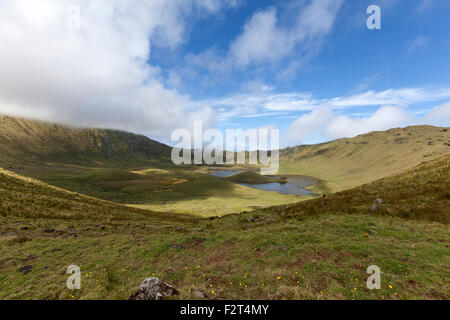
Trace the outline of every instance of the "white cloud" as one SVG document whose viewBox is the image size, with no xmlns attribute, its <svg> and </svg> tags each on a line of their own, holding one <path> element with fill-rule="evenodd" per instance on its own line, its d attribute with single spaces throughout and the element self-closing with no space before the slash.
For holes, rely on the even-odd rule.
<svg viewBox="0 0 450 320">
<path fill-rule="evenodd" d="M 373 114 L 366 116 L 352 116 L 335 113 L 328 107 L 313 111 L 300 117 L 291 124 L 287 135 L 285 138 L 288 143 L 294 144 L 301 144 L 311 136 L 319 135 L 324 140 L 343 138 L 350 138 L 362 134 L 374 131 L 382 131 L 397 127 L 403 127 L 413 125 L 425 125 L 450 126 L 450 102 L 443 105 L 435 107 L 422 116 L 417 116 L 411 111 L 400 107 L 390 106 L 382 106 Z"/>
<path fill-rule="evenodd" d="M 420 0 L 419 4 L 416 8 L 419 13 L 422 13 L 433 7 L 435 0 Z"/>
<path fill-rule="evenodd" d="M 322 107 L 322 108 L 311 112 L 300 117 L 292 123 L 288 130 L 287 139 L 288 143 L 296 144 L 301 143 L 312 133 L 322 129 L 330 120 L 332 117 L 332 112 L 331 108 L 327 107 Z"/>
<path fill-rule="evenodd" d="M 326 125 L 325 131 L 326 135 L 332 138 L 353 137 L 357 135 L 373 131 L 387 130 L 391 128 L 404 126 L 412 122 L 412 117 L 402 108 L 390 106 L 383 106 L 377 110 L 374 114 L 369 117 L 361 118 L 354 118 L 344 115 L 339 115 L 335 117 L 328 123 Z"/>
<path fill-rule="evenodd" d="M 430 40 L 427 38 L 423 36 L 418 36 L 418 37 L 414 39 L 414 40 L 411 44 L 408 50 L 408 53 L 411 53 L 417 50 L 422 48 L 426 48 L 430 46 Z"/>
<path fill-rule="evenodd" d="M 424 123 L 429 124 L 440 126 L 450 126 L 450 102 L 446 102 L 448 103 L 438 106 L 433 109 L 425 116 L 423 120 Z"/>
<path fill-rule="evenodd" d="M 295 23 L 290 26 L 283 26 L 279 18 L 277 10 L 272 6 L 264 11 L 256 12 L 245 26 L 243 32 L 234 42 L 231 46 L 229 54 L 233 63 L 240 67 L 244 67 L 250 64 L 266 62 L 272 63 L 276 62 L 292 53 L 294 49 L 298 48 L 304 55 L 314 54 L 316 49 L 320 44 L 323 36 L 330 32 L 334 23 L 339 10 L 344 0 L 312 0 L 305 6 L 301 5 L 305 1 L 297 1 Z"/>
<path fill-rule="evenodd" d="M 310 93 L 304 92 L 276 93 L 274 88 L 259 82 L 250 83 L 250 87 L 254 87 L 254 91 L 245 89 L 243 93 L 233 94 L 225 97 L 193 102 L 198 106 L 209 106 L 215 109 L 218 114 L 219 120 L 227 120 L 233 118 L 244 116 L 248 117 L 271 113 L 311 111 L 320 109 L 324 104 L 334 110 L 341 110 L 358 107 L 372 107 L 387 105 L 401 107 L 407 107 L 415 104 L 450 99 L 450 88 L 429 86 L 421 87 L 390 89 L 382 91 L 367 91 L 349 96 L 330 98 L 316 98 Z"/>
<path fill-rule="evenodd" d="M 243 34 L 239 36 L 235 42 L 231 45 L 230 53 L 235 63 L 239 66 L 245 66 L 253 62 L 259 63 L 265 61 L 274 62 L 287 54 L 292 48 L 293 44 L 290 40 L 288 34 L 282 30 L 277 26 L 277 13 L 274 7 L 264 11 L 258 12 L 251 18 L 250 22 L 245 25 Z"/>
<path fill-rule="evenodd" d="M 110 0 L 39 0 L 2 0 L 0 6 L 0 112 L 81 126 L 95 126 L 119 128 L 146 133 L 156 137 L 166 137 L 172 129 L 182 126 L 194 116 L 211 123 L 214 112 L 206 106 L 199 109 L 185 110 L 190 103 L 190 98 L 165 87 L 159 80 L 159 69 L 146 63 L 150 59 L 151 46 L 177 47 L 187 39 L 186 17 L 199 13 L 216 13 L 227 5 L 236 5 L 237 1 L 201 0 L 148 0 L 132 1 Z M 79 29 L 68 28 L 69 14 L 67 10 L 72 4 L 80 8 L 81 25 Z"/>
<path fill-rule="evenodd" d="M 303 66 L 319 52 L 325 36 L 331 32 L 339 10 L 345 0 L 294 0 L 288 4 L 289 8 L 288 13 L 278 11 L 274 6 L 255 12 L 243 27 L 242 33 L 235 38 L 228 49 L 220 50 L 214 47 L 198 54 L 191 54 L 186 57 L 184 67 L 177 70 L 186 79 L 198 79 L 203 78 L 206 85 L 214 83 L 219 73 L 221 79 L 232 72 L 234 68 L 260 67 L 263 63 L 275 66 L 286 62 L 288 66 L 278 72 L 276 78 L 281 79 L 292 78 Z M 292 20 L 289 24 L 284 20 Z M 200 72 L 207 72 L 206 76 Z"/>
<path fill-rule="evenodd" d="M 400 106 L 404 106 L 419 102 L 434 101 L 436 100 L 450 98 L 450 88 L 422 87 L 411 88 L 406 88 L 390 89 L 378 92 L 372 91 L 367 91 L 363 93 L 346 97 L 338 97 L 331 100 L 330 103 L 337 108 L 345 108 L 359 106 L 395 105 Z"/>
</svg>

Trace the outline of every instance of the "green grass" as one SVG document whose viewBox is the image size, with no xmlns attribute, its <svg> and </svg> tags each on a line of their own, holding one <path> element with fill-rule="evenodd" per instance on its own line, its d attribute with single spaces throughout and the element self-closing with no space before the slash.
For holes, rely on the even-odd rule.
<svg viewBox="0 0 450 320">
<path fill-rule="evenodd" d="M 223 216 L 228 214 L 259 209 L 270 206 L 290 204 L 306 200 L 312 197 L 308 197 L 291 195 L 283 195 L 276 192 L 271 192 L 263 191 L 239 185 L 233 184 L 231 190 L 227 190 L 222 192 L 218 192 L 214 195 L 202 196 L 194 196 L 187 197 L 179 195 L 185 199 L 181 200 L 174 199 L 162 204 L 159 201 L 153 204 L 133 205 L 131 206 L 143 209 L 156 210 L 175 213 L 186 213 L 206 217 Z"/>
<path fill-rule="evenodd" d="M 416 126 L 407 128 L 393 129 L 381 132 L 373 132 L 350 139 L 342 139 L 318 145 L 302 146 L 281 150 L 280 156 L 281 160 L 280 167 L 280 174 L 295 174 L 312 176 L 326 181 L 324 192 L 336 192 L 403 172 L 425 161 L 435 159 L 449 152 L 450 132 L 441 128 L 429 126 Z"/>
<path fill-rule="evenodd" d="M 15 238 L 3 239 L 0 249 L 2 273 L 0 299 L 126 299 L 138 288 L 141 281 L 150 276 L 159 277 L 174 285 L 182 294 L 177 298 L 191 299 L 190 291 L 192 287 L 202 289 L 213 299 L 448 299 L 449 291 L 447 280 L 450 275 L 448 249 L 450 235 L 448 227 L 441 224 L 406 221 L 398 217 L 355 215 L 325 215 L 297 220 L 279 221 L 271 225 L 257 226 L 244 230 L 231 218 L 209 224 L 203 221 L 199 226 L 185 225 L 186 233 L 177 232 L 175 227 L 163 230 L 153 226 L 135 222 L 131 228 L 125 223 L 108 224 L 104 231 L 96 231 L 92 224 L 83 221 L 73 223 L 78 237 L 43 234 L 42 228 L 47 225 L 63 230 L 67 224 L 53 220 L 39 221 L 40 227 L 32 223 L 28 231 L 20 231 L 20 224 L 31 224 L 26 220 L 1 218 L 3 233 L 5 226 L 29 240 L 21 243 Z M 82 290 L 73 292 L 65 288 L 67 265 L 78 264 L 82 270 Z M 382 273 L 382 290 L 369 291 L 365 286 L 367 267 L 373 264 L 380 266 Z M 24 266 L 32 266 L 32 271 L 25 275 L 17 270 Z"/>
<path fill-rule="evenodd" d="M 153 220 L 168 219 L 167 214 L 154 212 L 132 208 L 115 203 L 94 198 L 48 185 L 40 181 L 24 177 L 8 171 L 0 169 L 0 192 L 2 196 L 0 204 L 0 215 L 4 216 L 17 215 L 33 219 L 46 218 L 59 218 L 69 220 L 87 219 L 107 221 L 111 220 L 142 219 L 151 219 Z M 171 219 L 183 219 L 186 215 L 179 215 Z"/>
<path fill-rule="evenodd" d="M 153 210 L 167 212 L 187 213 L 204 216 L 222 215 L 274 205 L 292 203 L 308 198 L 262 191 L 238 185 L 237 183 L 213 176 L 208 174 L 208 168 L 189 166 L 182 166 L 178 167 L 164 162 L 140 162 L 136 163 L 125 169 L 126 163 L 111 163 L 96 167 L 92 166 L 72 165 L 61 163 L 54 163 L 43 165 L 27 166 L 21 173 L 60 188 L 106 200 Z"/>
<path fill-rule="evenodd" d="M 435 221 L 447 224 L 450 222 L 450 199 L 448 190 L 450 190 L 450 154 L 422 164 L 400 174 L 385 178 L 351 189 L 336 193 L 324 198 L 323 197 L 287 206 L 282 210 L 287 215 L 314 215 L 318 213 L 331 213 L 336 214 L 345 213 L 370 212 L 371 206 L 376 199 L 383 199 L 383 205 L 374 213 L 413 219 Z"/>
<path fill-rule="evenodd" d="M 162 218 L 155 220 L 130 214 L 127 220 L 111 217 L 102 228 L 89 219 L 67 220 L 42 217 L 31 218 L 18 212 L 0 216 L 0 266 L 2 273 L 0 280 L 0 299 L 126 299 L 136 290 L 143 279 L 150 276 L 157 276 L 173 284 L 181 293 L 177 298 L 191 299 L 190 289 L 194 287 L 204 290 L 213 299 L 448 299 L 450 291 L 446 279 L 450 277 L 448 247 L 450 242 L 449 217 L 449 183 L 450 157 L 446 156 L 419 166 L 410 171 L 347 191 L 293 205 L 268 208 L 241 215 L 233 215 L 211 220 L 186 219 L 169 221 Z M 73 292 L 64 287 L 68 276 L 64 271 L 73 263 L 82 268 L 82 290 Z M 382 289 L 371 291 L 365 287 L 367 266 L 379 265 L 382 271 Z M 368 209 L 377 197 L 382 197 L 386 204 L 383 209 L 372 212 Z M 25 274 L 18 269 L 31 265 L 31 273 Z M 51 234 L 44 231 L 49 228 L 56 229 Z"/>
<path fill-rule="evenodd" d="M 96 161 L 109 161 L 113 159 L 125 160 L 140 159 L 157 159 L 170 157 L 170 147 L 143 136 L 130 133 L 112 130 L 94 129 L 80 129 L 38 121 L 4 116 L 0 116 L 0 165 L 5 167 L 12 166 L 17 166 L 17 160 L 23 159 L 48 161 L 50 159 L 62 162 L 62 161 L 92 163 Z"/>
<path fill-rule="evenodd" d="M 86 129 L 76 129 L 35 121 L 0 116 L 0 164 L 19 174 L 37 179 L 63 189 L 122 204 L 137 206 L 158 211 L 195 214 L 203 216 L 220 215 L 256 209 L 266 206 L 292 203 L 307 199 L 306 197 L 289 196 L 241 187 L 237 183 L 264 183 L 273 182 L 270 178 L 258 175 L 253 167 L 245 168 L 243 173 L 223 179 L 208 175 L 208 167 L 196 166 L 174 166 L 166 156 L 168 148 L 141 136 L 108 130 Z M 375 132 L 352 139 L 343 139 L 320 145 L 283 149 L 281 153 L 280 174 L 306 175 L 320 178 L 320 183 L 307 188 L 319 194 L 330 194 L 392 175 L 448 152 L 449 148 L 446 144 L 450 138 L 450 133 L 435 127 L 419 126 L 402 129 L 393 129 L 387 132 Z"/>
<path fill-rule="evenodd" d="M 282 150 L 281 173 L 315 176 L 323 180 L 308 189 L 328 195 L 305 201 L 305 197 L 290 196 L 243 187 L 228 179 L 211 176 L 207 173 L 215 168 L 200 166 L 175 166 L 162 157 L 129 157 L 136 140 L 149 147 L 148 140 L 109 131 L 79 130 L 18 119 L 0 118 L 0 164 L 16 173 L 0 169 L 0 299 L 126 299 L 136 290 L 143 279 L 155 275 L 173 284 L 180 292 L 179 298 L 190 299 L 192 286 L 205 291 L 211 299 L 449 299 L 449 279 L 450 159 L 448 152 L 448 132 L 432 127 L 415 127 L 368 134 L 352 139 L 343 139 L 326 144 Z M 73 292 L 66 289 L 67 267 L 74 264 L 82 268 L 82 290 Z M 371 291 L 365 288 L 367 266 L 379 265 L 382 271 L 382 289 Z M 377 197 L 384 201 L 374 212 L 369 210 Z M 106 157 L 112 146 L 121 152 Z M 257 179 L 253 174 L 243 174 L 244 179 Z M 47 145 L 40 143 L 42 139 L 50 141 Z M 244 211 L 248 213 L 226 215 Z"/>
</svg>

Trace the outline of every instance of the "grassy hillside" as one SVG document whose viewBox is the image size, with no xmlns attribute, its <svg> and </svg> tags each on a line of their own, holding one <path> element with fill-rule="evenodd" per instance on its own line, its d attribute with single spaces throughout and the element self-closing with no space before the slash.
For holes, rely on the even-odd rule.
<svg viewBox="0 0 450 320">
<path fill-rule="evenodd" d="M 92 129 L 76 129 L 40 122 L 0 116 L 0 165 L 21 175 L 33 178 L 63 189 L 118 203 L 159 212 L 188 213 L 205 217 L 220 216 L 241 211 L 249 211 L 269 206 L 294 203 L 308 198 L 299 196 L 286 195 L 249 188 L 237 183 L 264 183 L 272 181 L 253 172 L 253 167 L 238 175 L 223 179 L 211 176 L 205 166 L 176 166 L 167 158 L 161 157 L 169 152 L 168 147 L 141 136 L 116 131 Z M 286 149 L 281 152 L 281 173 L 313 176 L 321 179 L 320 183 L 308 188 L 318 193 L 330 193 L 346 189 L 398 173 L 423 161 L 433 159 L 449 150 L 449 132 L 441 128 L 424 126 L 390 130 L 386 132 L 376 132 L 350 139 L 343 139 L 320 145 Z"/>
<path fill-rule="evenodd" d="M 178 298 L 193 299 L 191 288 L 203 290 L 212 299 L 449 299 L 450 289 L 447 280 L 450 276 L 449 263 L 450 229 L 448 223 L 450 203 L 449 194 L 449 155 L 422 164 L 406 172 L 324 198 L 315 199 L 294 205 L 268 208 L 254 212 L 214 219 L 175 221 L 166 226 L 144 221 L 137 215 L 130 215 L 127 221 L 108 221 L 101 230 L 88 219 L 67 220 L 39 217 L 33 218 L 19 210 L 0 216 L 0 299 L 126 299 L 135 291 L 143 279 L 150 276 L 157 276 L 173 284 L 180 292 Z M 82 272 L 82 290 L 74 292 L 66 288 L 66 267 L 72 264 L 80 265 Z M 382 290 L 368 290 L 365 285 L 367 267 L 374 264 L 380 266 L 382 273 Z M 375 211 L 369 210 L 377 198 L 384 200 Z M 50 226 L 55 232 L 45 232 Z M 65 232 L 71 226 L 72 233 Z"/>
<path fill-rule="evenodd" d="M 328 192 L 341 190 L 356 186 L 398 173 L 415 166 L 422 162 L 434 159 L 450 151 L 450 133 L 447 128 L 441 128 L 429 126 L 416 126 L 406 128 L 396 129 L 380 132 L 373 132 L 350 139 L 342 139 L 318 145 L 302 146 L 282 150 L 280 155 L 281 159 L 281 173 L 301 174 L 313 176 L 324 180 L 321 185 L 317 186 L 315 191 Z"/>
<path fill-rule="evenodd" d="M 118 131 L 94 129 L 77 129 L 43 122 L 10 117 L 0 116 L 0 166 L 23 176 L 29 177 L 63 189 L 122 204 L 127 204 L 150 210 L 182 214 L 187 213 L 204 216 L 224 215 L 242 210 L 251 210 L 272 205 L 299 202 L 300 197 L 265 192 L 241 186 L 227 180 L 210 176 L 205 168 L 197 166 L 175 166 L 169 158 L 170 152 L 169 147 L 142 136 Z"/>
<path fill-rule="evenodd" d="M 343 191 L 329 196 L 287 206 L 282 210 L 285 215 L 314 215 L 318 213 L 370 213 L 369 209 L 375 199 L 382 199 L 383 203 L 373 213 L 412 219 L 434 221 L 448 224 L 450 220 L 450 153 L 429 162 L 425 162 L 405 172 L 348 190 Z"/>
<path fill-rule="evenodd" d="M 110 161 L 116 159 L 152 159 L 170 156 L 170 147 L 143 136 L 119 131 L 96 129 L 79 129 L 32 120 L 4 116 L 0 116 L 0 166 L 15 168 L 19 165 L 33 161 L 68 161 L 72 163 L 79 161 L 92 163 L 96 160 Z"/>
<path fill-rule="evenodd" d="M 56 219 L 75 220 L 86 219 L 100 221 L 109 221 L 133 219 L 141 219 L 144 221 L 148 219 L 168 219 L 166 214 L 136 209 L 72 192 L 48 185 L 40 181 L 24 177 L 0 168 L 0 192 L 1 196 L 0 207 L 0 215 L 5 216 L 17 216 L 36 219 L 41 218 Z M 183 219 L 182 214 L 176 218 Z"/>
</svg>

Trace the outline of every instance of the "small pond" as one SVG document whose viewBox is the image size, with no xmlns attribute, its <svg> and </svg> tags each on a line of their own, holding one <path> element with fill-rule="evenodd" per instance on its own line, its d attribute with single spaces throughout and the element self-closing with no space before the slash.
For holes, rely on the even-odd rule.
<svg viewBox="0 0 450 320">
<path fill-rule="evenodd" d="M 261 184 L 257 184 L 239 183 L 240 185 L 265 191 L 274 191 L 278 192 L 282 194 L 299 195 L 306 196 L 313 196 L 317 194 L 304 188 L 315 185 L 319 180 L 315 178 L 306 176 L 292 176 L 286 175 L 288 182 L 282 184 L 278 182 L 269 183 Z M 229 177 L 244 172 L 241 170 L 218 170 L 210 174 L 218 177 Z M 276 179 L 278 177 L 272 176 L 269 177 Z"/>
</svg>

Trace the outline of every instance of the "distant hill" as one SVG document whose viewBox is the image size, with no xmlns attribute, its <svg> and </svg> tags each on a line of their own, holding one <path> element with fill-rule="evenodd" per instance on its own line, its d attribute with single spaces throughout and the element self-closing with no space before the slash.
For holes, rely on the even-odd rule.
<svg viewBox="0 0 450 320">
<path fill-rule="evenodd" d="M 278 211 L 285 215 L 302 216 L 308 216 L 322 214 L 358 214 L 387 215 L 410 219 L 434 221 L 448 224 L 450 220 L 450 153 L 404 171 L 398 174 L 331 195 L 278 208 Z M 376 203 L 375 199 L 380 199 L 380 203 Z"/>
<path fill-rule="evenodd" d="M 0 165 L 7 167 L 8 161 L 21 160 L 69 160 L 73 161 L 79 159 L 108 159 L 121 158 L 126 159 L 133 158 L 146 160 L 170 156 L 170 148 L 166 145 L 152 140 L 144 136 L 120 131 L 99 129 L 79 129 L 61 125 L 0 115 Z"/>
<path fill-rule="evenodd" d="M 448 129 L 430 126 L 412 126 L 412 127 L 393 129 L 381 132 L 373 132 L 348 139 L 341 139 L 324 144 L 300 146 L 285 149 L 280 152 L 281 164 L 281 173 L 301 174 L 310 175 L 325 180 L 323 184 L 316 187 L 316 191 L 338 191 L 373 181 L 399 173 L 411 168 L 425 161 L 431 160 L 450 152 L 450 133 Z"/>
</svg>

